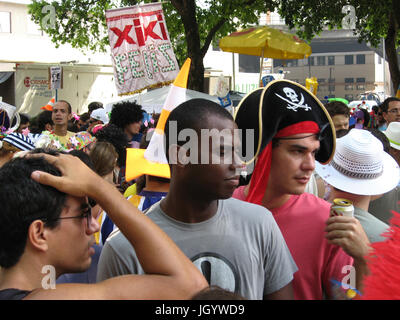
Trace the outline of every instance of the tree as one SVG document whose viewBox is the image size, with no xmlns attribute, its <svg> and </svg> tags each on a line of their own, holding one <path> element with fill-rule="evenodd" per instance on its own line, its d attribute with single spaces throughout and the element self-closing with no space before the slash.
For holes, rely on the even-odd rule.
<svg viewBox="0 0 400 320">
<path fill-rule="evenodd" d="M 291 1 L 282 1 L 279 8 L 279 12 L 290 28 L 298 29 L 298 35 L 304 39 L 311 40 L 315 35 L 320 33 L 326 27 L 331 28 L 341 28 L 344 21 L 345 16 L 350 17 L 355 23 L 354 34 L 358 36 L 359 41 L 369 42 L 374 48 L 379 48 L 383 37 L 385 40 L 385 49 L 389 67 L 394 92 L 396 92 L 400 84 L 400 72 L 396 49 L 399 45 L 400 35 L 398 31 L 400 23 L 400 0 L 338 0 L 334 1 L 328 0 L 293 0 Z M 343 6 L 353 5 L 355 16 L 351 10 L 350 12 L 343 10 Z"/>
<path fill-rule="evenodd" d="M 253 24 L 257 24 L 261 13 L 273 10 L 278 1 L 270 0 L 203 0 L 201 6 L 194 0 L 171 0 L 162 4 L 170 36 L 179 64 L 182 64 L 186 57 L 190 57 L 192 61 L 189 83 L 189 88 L 200 91 L 204 91 L 204 70 L 203 59 L 211 43 L 236 30 Z M 113 0 L 64 0 L 60 2 L 41 0 L 34 0 L 29 6 L 29 11 L 32 16 L 33 21 L 40 25 L 56 45 L 68 43 L 77 48 L 104 52 L 109 44 L 106 31 L 105 10 L 115 7 L 130 6 L 135 5 L 140 1 L 132 0 L 121 0 L 117 6 Z M 50 8 L 54 8 L 52 21 L 48 19 Z M 157 2 L 148 0 L 145 2 Z"/>
</svg>

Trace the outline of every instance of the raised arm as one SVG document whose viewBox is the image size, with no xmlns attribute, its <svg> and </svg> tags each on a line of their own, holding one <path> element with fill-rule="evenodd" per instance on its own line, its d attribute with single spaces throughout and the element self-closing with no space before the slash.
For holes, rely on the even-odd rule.
<svg viewBox="0 0 400 320">
<path fill-rule="evenodd" d="M 30 295 L 29 298 L 70 299 L 186 299 L 207 286 L 208 284 L 200 272 L 163 231 L 128 201 L 111 185 L 91 170 L 82 162 L 78 158 L 68 155 L 53 156 L 44 154 L 30 156 L 42 156 L 61 171 L 62 176 L 58 177 L 42 172 L 32 172 L 32 178 L 40 183 L 48 185 L 68 194 L 79 197 L 87 196 L 96 200 L 120 229 L 133 246 L 146 275 L 132 275 L 114 278 L 95 284 L 88 285 L 74 284 L 57 285 L 56 290 L 38 290 Z"/>
</svg>

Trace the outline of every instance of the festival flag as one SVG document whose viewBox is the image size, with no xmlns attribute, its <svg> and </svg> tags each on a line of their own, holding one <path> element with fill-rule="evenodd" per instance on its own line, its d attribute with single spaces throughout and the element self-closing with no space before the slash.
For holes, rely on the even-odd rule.
<svg viewBox="0 0 400 320">
<path fill-rule="evenodd" d="M 160 3 L 151 3 L 138 6 L 106 10 L 106 20 L 108 28 L 109 40 L 114 68 L 114 74 L 115 82 L 119 95 L 126 95 L 136 93 L 148 88 L 159 87 L 171 83 L 177 76 L 179 68 L 170 40 L 162 8 Z"/>
<path fill-rule="evenodd" d="M 55 97 L 53 97 L 46 105 L 40 108 L 41 109 L 51 111 L 53 110 L 53 107 L 55 103 Z"/>
<path fill-rule="evenodd" d="M 138 177 L 144 174 L 162 177 L 166 178 L 170 178 L 170 171 L 164 148 L 164 131 L 166 122 L 172 110 L 182 103 L 186 101 L 186 89 L 191 60 L 189 57 L 184 64 L 170 89 L 162 110 L 155 130 L 148 146 L 147 149 L 127 148 L 126 173 L 126 181 L 129 181 Z"/>
</svg>

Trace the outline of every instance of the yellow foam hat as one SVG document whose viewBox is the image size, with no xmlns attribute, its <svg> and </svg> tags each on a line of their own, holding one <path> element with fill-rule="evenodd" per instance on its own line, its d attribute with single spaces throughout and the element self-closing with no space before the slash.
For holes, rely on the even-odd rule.
<svg viewBox="0 0 400 320">
<path fill-rule="evenodd" d="M 162 110 L 154 133 L 147 148 L 148 149 L 127 148 L 126 173 L 125 180 L 129 181 L 145 174 L 148 175 L 170 178 L 170 171 L 164 150 L 164 131 L 165 125 L 171 111 L 180 104 L 186 101 L 186 90 L 191 60 L 189 57 L 183 65 L 171 87 Z"/>
</svg>

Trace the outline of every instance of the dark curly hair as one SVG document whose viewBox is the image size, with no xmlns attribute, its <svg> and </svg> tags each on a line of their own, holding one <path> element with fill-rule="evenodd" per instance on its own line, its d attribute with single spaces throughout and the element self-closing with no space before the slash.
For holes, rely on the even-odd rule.
<svg viewBox="0 0 400 320">
<path fill-rule="evenodd" d="M 103 141 L 111 143 L 114 147 L 118 155 L 117 165 L 120 167 L 125 166 L 126 160 L 126 149 L 128 146 L 128 139 L 126 135 L 121 128 L 113 124 L 108 124 L 96 132 L 95 136 L 98 141 Z"/>
<path fill-rule="evenodd" d="M 144 111 L 140 105 L 135 102 L 128 101 L 124 101 L 113 105 L 110 117 L 110 123 L 115 125 L 124 130 L 126 126 L 132 123 L 138 122 L 142 120 Z"/>
</svg>

